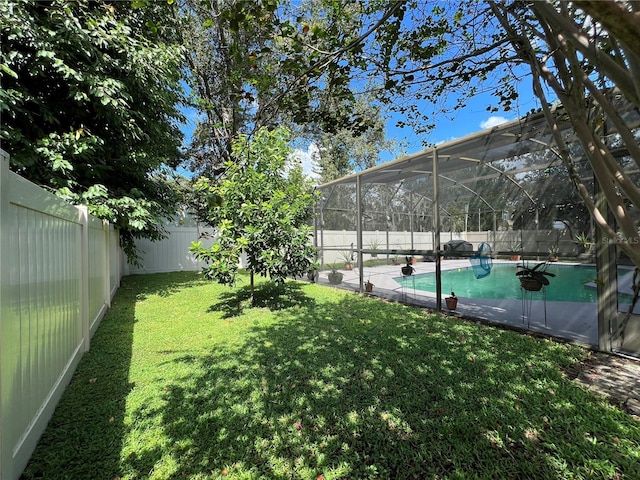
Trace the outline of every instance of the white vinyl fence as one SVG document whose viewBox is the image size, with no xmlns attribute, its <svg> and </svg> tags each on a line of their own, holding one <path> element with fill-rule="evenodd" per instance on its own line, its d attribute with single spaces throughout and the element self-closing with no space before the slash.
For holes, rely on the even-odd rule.
<svg viewBox="0 0 640 480">
<path fill-rule="evenodd" d="M 162 240 L 153 242 L 146 239 L 136 239 L 136 245 L 140 253 L 140 266 L 126 264 L 124 274 L 141 274 L 182 271 L 199 271 L 206 264 L 198 261 L 189 251 L 192 242 L 200 239 L 206 247 L 213 242 L 212 230 L 193 227 L 168 226 L 166 227 L 168 237 Z M 207 233 L 207 238 L 200 238 L 202 233 Z"/>
<path fill-rule="evenodd" d="M 48 192 L 9 171 L 9 156 L 0 149 L 0 480 L 11 480 L 19 477 L 48 422 L 83 353 L 89 349 L 90 339 L 97 328 L 119 284 L 121 257 L 117 232 L 110 225 L 88 215 L 86 208 L 71 206 Z"/>
<path fill-rule="evenodd" d="M 484 242 L 488 243 L 494 252 L 500 251 L 505 252 L 519 243 L 521 249 L 528 252 L 546 252 L 553 245 L 558 245 L 561 253 L 569 254 L 576 248 L 576 244 L 570 236 L 568 230 L 561 231 L 547 230 L 509 230 L 511 231 L 451 232 L 441 232 L 440 241 L 442 249 L 450 240 L 463 240 L 471 243 L 474 249 L 478 249 L 480 244 Z M 372 249 L 372 245 L 376 245 L 378 250 L 416 250 L 421 251 L 433 249 L 434 232 L 380 231 L 363 231 L 362 236 L 363 249 Z M 345 256 L 350 254 L 357 244 L 357 232 L 353 230 L 325 230 L 318 232 L 317 243 L 321 250 L 324 264 L 340 263 L 345 261 Z M 364 258 L 368 259 L 371 255 L 366 254 Z"/>
</svg>

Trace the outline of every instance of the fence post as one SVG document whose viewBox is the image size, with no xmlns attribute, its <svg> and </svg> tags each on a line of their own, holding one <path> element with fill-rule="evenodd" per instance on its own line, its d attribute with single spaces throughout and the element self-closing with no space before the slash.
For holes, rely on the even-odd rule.
<svg viewBox="0 0 640 480">
<path fill-rule="evenodd" d="M 90 335 L 89 300 L 89 225 L 88 210 L 87 206 L 76 206 L 79 213 L 79 221 L 82 226 L 80 247 L 81 263 L 81 280 L 80 285 L 81 293 L 80 297 L 81 301 L 80 309 L 82 326 L 82 332 L 85 353 L 90 349 Z"/>
<path fill-rule="evenodd" d="M 105 274 L 104 285 L 104 292 L 105 304 L 107 308 L 111 308 L 111 239 L 110 226 L 109 221 L 103 220 L 103 230 L 105 239 L 104 270 Z"/>
<path fill-rule="evenodd" d="M 10 392 L 6 384 L 7 379 L 3 375 L 3 370 L 2 366 L 5 362 L 5 339 L 3 322 L 8 321 L 8 311 L 9 267 L 6 256 L 10 254 L 7 247 L 10 233 L 6 227 L 8 220 L 8 195 L 7 191 L 9 168 L 9 155 L 0 149 L 0 478 L 12 478 L 12 463 L 11 448 L 7 441 L 8 433 L 11 429 L 9 423 L 10 417 L 8 396 Z"/>
</svg>

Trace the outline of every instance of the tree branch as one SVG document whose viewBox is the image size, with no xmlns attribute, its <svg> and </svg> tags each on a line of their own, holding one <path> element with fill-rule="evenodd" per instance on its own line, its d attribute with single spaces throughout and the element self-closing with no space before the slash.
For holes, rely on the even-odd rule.
<svg viewBox="0 0 640 480">
<path fill-rule="evenodd" d="M 556 31 L 562 32 L 566 39 L 574 45 L 593 65 L 597 65 L 599 70 L 607 76 L 624 92 L 628 99 L 636 105 L 640 107 L 640 98 L 637 94 L 633 80 L 630 77 L 627 70 L 622 67 L 604 52 L 603 52 L 590 42 L 589 36 L 582 31 L 573 23 L 563 16 L 559 15 L 556 9 L 547 1 L 542 1 L 538 2 L 532 2 L 530 7 L 539 19 L 544 19 L 544 21 Z"/>
<path fill-rule="evenodd" d="M 608 32 L 623 42 L 636 56 L 640 56 L 640 35 L 638 35 L 638 30 L 640 23 L 640 12 L 636 11 L 630 11 L 626 9 L 626 2 L 616 2 L 597 0 L 574 0 L 574 4 L 581 9 L 606 28 Z"/>
<path fill-rule="evenodd" d="M 617 133 L 619 133 L 636 165 L 640 168 L 640 147 L 637 141 L 616 109 L 611 104 L 604 94 L 596 87 L 588 76 L 583 72 L 583 80 L 585 85 L 594 99 L 600 106 L 605 114 L 612 122 L 616 128 Z"/>
<path fill-rule="evenodd" d="M 505 38 L 490 45 L 488 45 L 480 49 L 461 56 L 456 56 L 450 59 L 444 60 L 440 62 L 426 65 L 412 69 L 406 70 L 390 70 L 389 75 L 408 75 L 432 69 L 440 68 L 448 65 L 461 63 L 467 60 L 484 54 L 502 45 L 509 43 L 509 39 Z M 504 57 L 500 61 L 505 62 Z"/>
<path fill-rule="evenodd" d="M 494 13 L 505 30 L 510 33 L 514 47 L 530 65 L 533 73 L 534 91 L 540 100 L 543 112 L 572 181 L 589 212 L 599 228 L 610 238 L 618 239 L 617 233 L 607 222 L 604 216 L 594 203 L 579 175 L 546 97 L 540 79 L 544 78 L 556 93 L 566 109 L 575 131 L 583 144 L 584 150 L 607 201 L 608 205 L 621 228 L 626 241 L 619 244 L 636 265 L 640 265 L 640 239 L 634 225 L 613 184 L 610 173 L 602 161 L 598 161 L 597 154 L 593 156 L 594 137 L 582 110 L 584 102 L 576 103 L 572 95 L 560 84 L 551 70 L 540 64 L 533 47 L 526 35 L 519 35 L 494 0 L 489 3 Z M 553 42 L 553 38 L 546 40 Z"/>
<path fill-rule="evenodd" d="M 585 80 L 589 81 L 594 90 L 597 90 L 590 80 L 581 65 L 572 44 L 568 42 L 562 33 L 555 33 L 550 25 L 543 24 L 547 37 L 547 41 L 553 51 L 553 56 L 560 73 L 559 77 L 564 80 L 565 88 L 560 90 L 571 93 L 571 96 L 564 99 L 562 104 L 567 108 L 572 108 L 574 113 L 570 117 L 593 169 L 602 165 L 609 171 L 612 180 L 616 182 L 627 198 L 636 205 L 640 205 L 640 192 L 624 171 L 610 152 L 604 141 L 595 132 L 593 127 L 589 128 L 587 116 L 584 112 L 585 92 Z M 606 97 L 599 92 L 600 106 L 608 104 Z M 621 121 L 622 131 L 627 130 L 626 125 Z M 550 78 L 554 85 L 559 85 L 555 78 Z M 567 16 L 566 7 L 563 3 L 561 7 Z M 565 63 L 571 64 L 571 70 L 566 69 Z M 547 72 L 546 78 L 551 77 Z M 574 124 L 574 119 L 579 121 Z M 600 181 L 605 181 L 604 176 Z"/>
<path fill-rule="evenodd" d="M 379 20 L 371 27 L 357 38 L 345 46 L 330 54 L 328 58 L 316 62 L 295 78 L 288 83 L 283 91 L 269 100 L 263 107 L 261 106 L 256 114 L 256 118 L 260 119 L 263 112 L 272 104 L 280 100 L 303 79 L 305 79 L 317 70 L 323 70 L 340 56 L 360 44 L 368 37 L 385 23 L 387 19 L 393 15 L 407 0 L 396 0 Z"/>
</svg>

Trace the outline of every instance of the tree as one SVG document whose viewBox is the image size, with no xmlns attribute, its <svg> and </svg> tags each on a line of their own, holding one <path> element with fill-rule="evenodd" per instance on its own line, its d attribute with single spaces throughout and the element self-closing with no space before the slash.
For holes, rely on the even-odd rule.
<svg viewBox="0 0 640 480">
<path fill-rule="evenodd" d="M 299 276 L 308 272 L 315 252 L 311 244 L 311 229 L 309 225 L 316 199 L 310 181 L 303 176 L 301 164 L 291 165 L 291 149 L 288 144 L 290 134 L 282 127 L 271 131 L 264 128 L 257 131 L 254 137 L 241 136 L 233 143 L 233 158 L 226 163 L 224 173 L 215 183 L 202 176 L 196 183 L 196 190 L 203 202 L 209 206 L 205 221 L 216 229 L 216 239 L 210 248 L 205 248 L 200 241 L 193 244 L 191 250 L 198 259 L 208 264 L 202 270 L 206 277 L 224 284 L 234 284 L 241 256 L 245 253 L 251 278 L 251 292 L 253 296 L 255 274 L 265 276 L 278 283 L 283 283 L 287 276 Z"/>
<path fill-rule="evenodd" d="M 257 2 L 184 0 L 183 7 L 186 17 L 184 39 L 189 51 L 188 81 L 193 93 L 193 104 L 201 113 L 188 154 L 188 167 L 211 178 L 222 172 L 223 166 L 231 157 L 231 143 L 241 134 L 249 135 L 261 127 L 273 128 L 278 125 L 286 125 L 295 136 L 325 143 L 327 135 L 346 130 L 356 135 L 376 129 L 375 122 L 359 104 L 354 92 L 355 86 L 352 82 L 356 71 L 360 71 L 363 63 L 354 64 L 349 60 L 352 49 L 357 49 L 374 28 L 363 24 L 367 16 L 361 4 L 347 0 L 335 1 L 323 0 L 302 3 L 268 0 Z M 389 15 L 384 15 L 375 22 L 382 23 Z M 392 12 L 397 8 L 395 4 L 388 9 Z"/>
<path fill-rule="evenodd" d="M 192 104 L 202 114 L 196 125 L 189 151 L 189 166 L 191 170 L 211 177 L 217 174 L 223 165 L 231 159 L 233 143 L 240 133 L 248 134 L 252 124 L 259 128 L 262 124 L 254 115 L 257 86 L 264 84 L 269 75 L 258 58 L 270 52 L 267 43 L 278 22 L 274 14 L 277 2 L 206 2 L 198 0 L 185 0 L 181 7 L 184 17 L 182 35 L 187 48 L 188 83 L 192 91 Z"/>
<path fill-rule="evenodd" d="M 375 166 L 378 162 L 382 151 L 396 150 L 400 142 L 386 139 L 386 134 L 384 109 L 376 103 L 376 97 L 370 92 L 365 92 L 357 95 L 355 105 L 345 105 L 345 108 L 355 108 L 355 115 L 367 119 L 366 124 L 356 132 L 348 126 L 336 129 L 333 133 L 318 132 L 316 141 L 319 147 L 319 153 L 318 164 L 321 184 L 350 174 L 357 170 L 362 170 Z"/>
<path fill-rule="evenodd" d="M 163 218 L 172 215 L 176 199 L 164 168 L 176 165 L 180 158 L 178 147 L 182 139 L 178 124 L 183 118 L 176 108 L 182 96 L 179 84 L 182 51 L 175 36 L 171 8 L 166 2 L 64 1 L 38 2 L 20 0 L 0 3 L 2 88 L 0 94 L 3 148 L 11 154 L 11 168 L 28 179 L 75 203 L 87 204 L 91 213 L 114 223 L 120 230 L 122 243 L 131 260 L 135 259 L 134 237 L 161 238 Z"/>
<path fill-rule="evenodd" d="M 640 167 L 640 147 L 637 139 L 622 114 L 630 106 L 640 108 L 640 54 L 626 35 L 620 41 L 616 35 L 630 20 L 637 20 L 633 2 L 622 2 L 614 7 L 615 16 L 620 22 L 612 22 L 610 14 L 599 16 L 599 12 L 611 12 L 611 2 L 601 2 L 601 8 L 592 2 L 583 2 L 596 17 L 588 15 L 576 5 L 563 2 L 532 2 L 525 11 L 519 3 L 491 2 L 492 10 L 507 33 L 513 49 L 520 58 L 528 64 L 533 75 L 534 91 L 541 101 L 542 109 L 554 133 L 555 152 L 563 161 L 569 172 L 569 176 L 597 226 L 626 253 L 636 266 L 640 267 L 640 237 L 632 210 L 640 205 L 640 189 L 629 173 L 626 164 L 633 163 L 635 168 Z M 581 146 L 580 155 L 587 159 L 602 191 L 608 208 L 612 212 L 619 230 L 606 221 L 606 213 L 595 201 L 578 172 L 576 162 L 579 158 L 572 154 L 569 144 L 558 129 L 559 115 L 552 111 L 543 83 L 557 96 Z M 606 18 L 606 25 L 597 22 L 597 18 Z"/>
</svg>

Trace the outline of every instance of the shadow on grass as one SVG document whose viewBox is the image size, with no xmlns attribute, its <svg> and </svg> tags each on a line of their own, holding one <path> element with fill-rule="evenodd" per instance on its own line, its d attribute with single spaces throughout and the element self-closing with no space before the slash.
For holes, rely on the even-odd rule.
<svg viewBox="0 0 640 480">
<path fill-rule="evenodd" d="M 306 295 L 302 289 L 302 284 L 295 282 L 289 282 L 279 285 L 274 282 L 263 282 L 256 285 L 254 291 L 254 301 L 251 305 L 251 290 L 249 286 L 242 287 L 222 293 L 218 296 L 219 301 L 210 307 L 209 312 L 222 312 L 225 319 L 239 316 L 243 314 L 246 308 L 265 308 L 274 311 L 296 307 L 302 307 L 309 308 L 313 306 L 314 300 Z"/>
<path fill-rule="evenodd" d="M 324 287 L 288 282 L 283 298 L 274 300 L 269 285 L 260 288 L 258 308 L 246 308 L 247 291 L 222 293 L 214 307 L 203 301 L 201 311 L 185 310 L 186 315 L 206 319 L 214 336 L 222 328 L 234 329 L 237 338 L 227 344 L 210 340 L 204 353 L 190 349 L 187 341 L 152 346 L 158 355 L 155 369 L 164 362 L 180 373 L 151 386 L 150 402 L 126 414 L 132 428 L 143 428 L 155 445 L 131 445 L 124 423 L 126 401 L 133 387 L 129 380 L 136 301 L 152 295 L 168 296 L 194 284 L 194 275 L 127 277 L 81 364 L 23 478 L 194 478 L 335 478 L 617 478 L 640 478 L 640 425 L 625 414 L 577 387 L 559 372 L 582 355 L 577 348 L 492 328 L 425 314 L 420 310 L 336 291 L 333 298 Z M 239 318 L 217 323 L 212 313 Z M 131 453 L 122 454 L 126 442 Z M 181 356 L 164 357 L 167 351 Z"/>
<path fill-rule="evenodd" d="M 154 451 L 145 456 L 146 468 L 160 461 L 160 457 L 179 459 L 174 477 L 207 478 L 218 475 L 228 478 L 374 478 L 580 478 L 592 476 L 640 478 L 639 458 L 640 426 L 629 417 L 576 387 L 559 370 L 574 361 L 579 352 L 571 347 L 510 332 L 429 316 L 418 310 L 349 295 L 337 302 L 295 304 L 295 308 L 280 307 L 275 324 L 248 326 L 244 340 L 238 347 L 218 348 L 195 360 L 191 355 L 174 361 L 191 365 L 190 376 L 166 386 L 161 409 L 143 414 L 160 416 L 168 447 L 164 452 Z M 242 302 L 243 295 L 228 297 L 217 305 L 222 311 L 240 314 L 235 302 Z M 137 462 L 127 465 L 136 478 L 146 475 Z"/>
<path fill-rule="evenodd" d="M 120 447 L 127 432 L 123 423 L 127 396 L 134 386 L 129 380 L 136 302 L 150 295 L 168 296 L 181 289 L 194 284 L 194 272 L 179 274 L 164 274 L 124 277 L 114 298 L 111 307 L 91 341 L 91 349 L 82 358 L 75 372 L 21 478 L 26 479 L 51 478 L 70 478 L 79 479 L 100 478 L 111 479 L 117 477 L 121 466 Z"/>
</svg>

